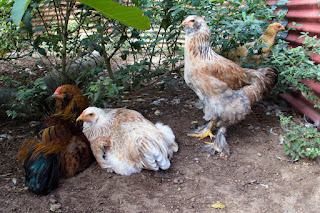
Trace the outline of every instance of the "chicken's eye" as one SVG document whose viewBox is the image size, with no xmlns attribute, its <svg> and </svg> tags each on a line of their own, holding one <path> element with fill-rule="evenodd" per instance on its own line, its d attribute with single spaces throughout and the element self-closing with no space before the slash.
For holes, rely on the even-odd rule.
<svg viewBox="0 0 320 213">
<path fill-rule="evenodd" d="M 87 115 L 91 116 L 89 117 L 91 117 L 95 114 L 91 113 Z"/>
<path fill-rule="evenodd" d="M 192 23 L 196 21 L 194 20 L 190 20 L 191 23 L 192 21 Z"/>
</svg>

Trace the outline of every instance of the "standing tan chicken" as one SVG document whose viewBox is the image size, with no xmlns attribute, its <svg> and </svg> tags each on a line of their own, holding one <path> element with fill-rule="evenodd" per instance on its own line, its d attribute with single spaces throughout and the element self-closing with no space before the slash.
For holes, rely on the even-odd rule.
<svg viewBox="0 0 320 213">
<path fill-rule="evenodd" d="M 250 62 L 254 62 L 257 66 L 259 64 L 269 56 L 271 46 L 273 45 L 275 41 L 275 37 L 277 36 L 278 32 L 286 29 L 279 23 L 273 23 L 268 26 L 268 27 L 265 33 L 256 41 L 254 41 L 250 42 L 238 47 L 237 49 L 232 51 L 228 54 L 228 58 L 233 61 L 240 65 L 244 63 Z M 258 50 L 254 50 L 254 54 L 247 58 L 249 54 L 249 49 L 254 48 L 255 45 L 264 45 L 264 47 L 262 47 L 262 51 L 261 56 L 259 53 L 258 55 Z"/>
<path fill-rule="evenodd" d="M 195 132 L 189 134 L 189 136 L 199 137 L 202 139 L 208 136 L 214 137 L 211 131 L 214 124 L 218 129 L 214 142 L 204 147 L 211 152 L 215 151 L 220 152 L 220 156 L 230 156 L 229 147 L 225 137 L 227 127 L 244 119 L 246 115 L 250 113 L 253 105 L 260 101 L 264 93 L 268 91 L 275 84 L 277 77 L 277 71 L 272 68 L 263 68 L 256 70 L 243 68 L 231 61 L 215 53 L 212 49 L 210 45 L 211 32 L 205 21 L 200 16 L 190 15 L 180 24 L 185 27 L 186 34 L 184 58 L 185 64 L 184 77 L 187 84 L 190 88 L 194 90 L 203 104 L 204 117 L 209 123 Z"/>
<path fill-rule="evenodd" d="M 133 110 L 125 109 L 102 109 L 94 107 L 89 107 L 79 116 L 77 120 L 84 120 L 83 131 L 90 142 L 93 154 L 101 168 L 105 169 L 109 172 L 113 172 L 123 175 L 130 175 L 141 171 L 141 169 L 158 170 L 160 168 L 164 170 L 170 168 L 170 159 L 174 152 L 178 152 L 178 146 L 175 141 L 175 137 L 170 127 L 161 123 L 153 124 L 139 113 Z"/>
</svg>

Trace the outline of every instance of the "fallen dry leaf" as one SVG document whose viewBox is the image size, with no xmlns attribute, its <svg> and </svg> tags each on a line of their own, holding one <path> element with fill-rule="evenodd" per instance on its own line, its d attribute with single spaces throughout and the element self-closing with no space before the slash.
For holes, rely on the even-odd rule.
<svg viewBox="0 0 320 213">
<path fill-rule="evenodd" d="M 227 206 L 225 204 L 218 202 L 216 203 L 211 205 L 212 208 L 221 209 L 225 208 Z"/>
</svg>

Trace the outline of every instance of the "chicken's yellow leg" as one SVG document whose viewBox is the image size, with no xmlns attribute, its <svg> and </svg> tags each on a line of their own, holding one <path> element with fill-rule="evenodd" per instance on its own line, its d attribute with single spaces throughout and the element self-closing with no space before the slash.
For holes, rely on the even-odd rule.
<svg viewBox="0 0 320 213">
<path fill-rule="evenodd" d="M 200 130 L 196 130 L 195 132 L 191 132 L 186 135 L 188 136 L 195 137 L 199 137 L 199 140 L 203 139 L 209 136 L 210 138 L 211 139 L 215 137 L 212 133 L 211 130 L 212 129 L 214 124 L 213 121 L 210 121 L 204 128 Z"/>
</svg>

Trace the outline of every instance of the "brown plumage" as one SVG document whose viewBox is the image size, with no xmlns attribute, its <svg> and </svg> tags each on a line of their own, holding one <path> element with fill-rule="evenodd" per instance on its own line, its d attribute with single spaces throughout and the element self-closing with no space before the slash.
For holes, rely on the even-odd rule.
<svg viewBox="0 0 320 213">
<path fill-rule="evenodd" d="M 230 156 L 229 148 L 225 138 L 226 128 L 231 125 L 243 120 L 247 114 L 251 113 L 251 107 L 255 104 L 260 101 L 264 93 L 271 89 L 275 83 L 277 78 L 277 71 L 272 68 L 263 68 L 256 70 L 243 68 L 231 61 L 215 53 L 212 49 L 210 45 L 211 32 L 206 23 L 201 17 L 192 15 L 186 18 L 181 25 L 185 26 L 186 36 L 184 58 L 185 64 L 184 77 L 187 85 L 195 91 L 204 106 L 204 119 L 210 122 L 205 126 L 194 132 L 188 135 L 203 138 L 209 136 L 213 139 L 214 135 L 210 132 L 213 125 L 219 129 L 213 143 L 205 147 L 212 151 L 214 150 L 220 152 L 224 156 Z"/>
<path fill-rule="evenodd" d="M 268 55 L 269 55 L 271 46 L 273 45 L 275 41 L 275 37 L 277 36 L 278 32 L 286 29 L 279 23 L 273 23 L 268 26 L 268 27 L 265 33 L 262 34 L 258 40 L 250 42 L 238 47 L 237 49 L 232 51 L 228 54 L 228 58 L 233 61 L 240 65 L 243 64 L 250 62 L 254 62 L 255 66 L 259 64 L 263 61 L 267 59 Z M 250 49 L 254 48 L 255 45 L 265 45 L 261 50 L 261 54 L 258 53 L 258 50 L 255 49 L 252 55 L 247 58 L 249 54 Z"/>
<path fill-rule="evenodd" d="M 92 150 L 100 167 L 110 172 L 114 172 L 123 175 L 130 175 L 141 171 L 141 169 L 158 170 L 159 168 L 164 170 L 170 168 L 170 159 L 174 152 L 178 152 L 178 146 L 175 141 L 175 137 L 170 127 L 160 123 L 154 124 L 145 118 L 139 113 L 133 110 L 125 109 L 102 109 L 94 107 L 89 107 L 79 116 L 78 120 L 84 120 L 83 131 L 90 142 Z"/>
<path fill-rule="evenodd" d="M 18 155 L 18 162 L 24 166 L 25 171 L 26 183 L 31 191 L 37 194 L 45 195 L 58 186 L 60 176 L 71 177 L 87 168 L 92 163 L 94 159 L 91 151 L 89 142 L 82 132 L 79 126 L 75 122 L 77 117 L 88 105 L 88 100 L 82 93 L 80 89 L 72 85 L 63 85 L 56 89 L 52 96 L 56 101 L 56 112 L 46 120 L 44 122 L 36 135 L 24 141 L 19 150 Z"/>
</svg>

